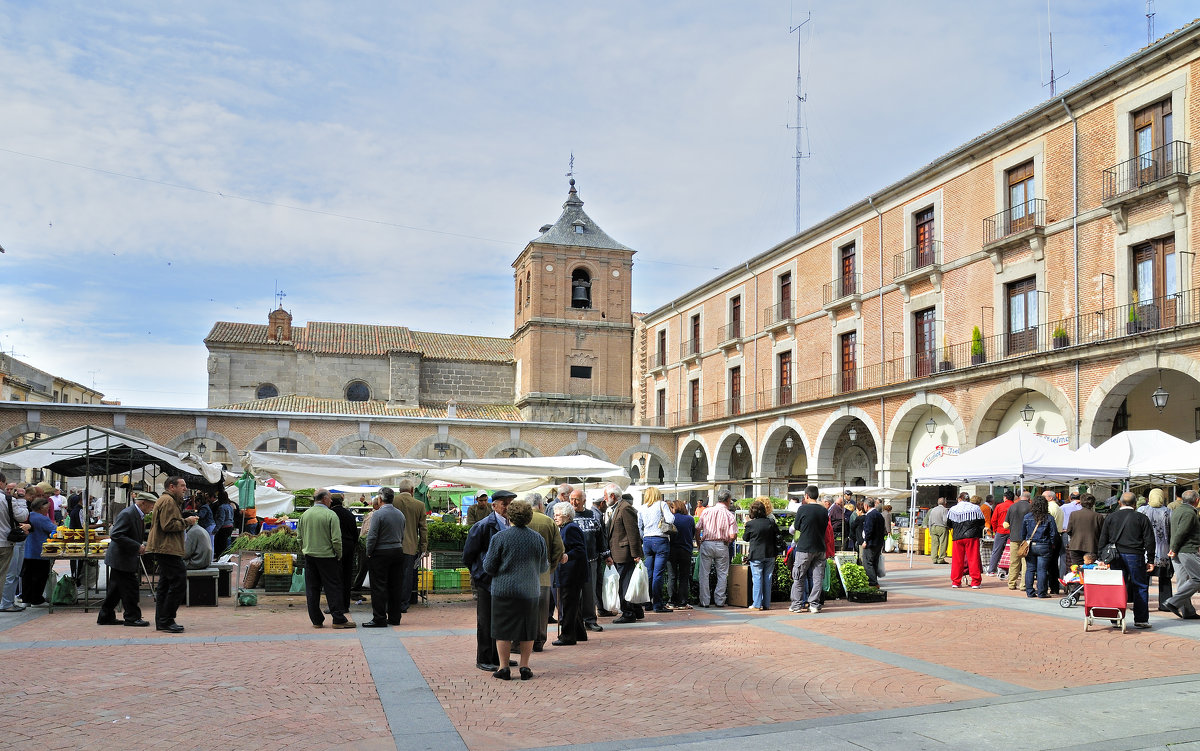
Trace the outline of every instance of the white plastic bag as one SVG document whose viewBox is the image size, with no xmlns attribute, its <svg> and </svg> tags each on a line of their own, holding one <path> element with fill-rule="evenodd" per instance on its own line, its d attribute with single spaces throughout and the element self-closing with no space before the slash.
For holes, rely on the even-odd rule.
<svg viewBox="0 0 1200 751">
<path fill-rule="evenodd" d="M 627 602 L 638 604 L 650 602 L 650 593 L 648 577 L 645 567 L 642 561 L 638 561 L 636 565 L 628 586 L 625 593 L 625 598 Z"/>
<path fill-rule="evenodd" d="M 883 552 L 886 553 L 891 553 L 896 552 L 898 546 L 895 539 L 891 535 L 885 537 Z"/>
<path fill-rule="evenodd" d="M 881 554 L 876 557 L 876 575 L 877 579 L 881 579 L 886 576 L 884 560 L 884 556 Z"/>
<path fill-rule="evenodd" d="M 602 597 L 602 609 L 612 612 L 620 611 L 620 592 L 619 575 L 614 565 L 607 565 L 603 576 Z"/>
</svg>

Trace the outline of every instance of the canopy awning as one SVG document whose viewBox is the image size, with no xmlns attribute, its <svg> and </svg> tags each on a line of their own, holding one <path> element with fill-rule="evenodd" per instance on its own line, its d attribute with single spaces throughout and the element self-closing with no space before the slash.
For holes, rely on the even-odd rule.
<svg viewBox="0 0 1200 751">
<path fill-rule="evenodd" d="M 1158 430 L 1134 430 L 1120 432 L 1092 450 L 1088 455 L 1111 465 L 1126 467 L 1131 477 L 1138 478 L 1200 475 L 1200 448 L 1185 441 Z"/>
<path fill-rule="evenodd" d="M 219 464 L 212 464 L 191 453 L 175 451 L 148 440 L 106 428 L 86 425 L 26 445 L 8 452 L 0 453 L 0 464 L 7 464 L 27 469 L 45 469 L 70 477 L 122 474 L 151 465 L 157 466 L 160 471 L 180 475 L 190 483 L 216 484 L 222 480 L 222 472 Z"/>
<path fill-rule="evenodd" d="M 502 489 L 518 492 L 533 490 L 562 477 L 594 477 L 603 482 L 613 482 L 623 487 L 629 483 L 628 473 L 622 467 L 586 456 L 533 457 L 449 460 L 401 459 L 331 455 L 260 452 L 249 452 L 245 461 L 254 474 L 274 476 L 290 488 L 323 487 L 329 483 L 358 484 L 409 473 L 419 473 L 426 482 L 440 480 L 473 488 Z"/>
<path fill-rule="evenodd" d="M 911 489 L 900 489 L 878 486 L 831 486 L 819 488 L 820 495 L 842 495 L 846 490 L 850 490 L 854 495 L 858 495 L 888 500 L 907 498 L 911 496 Z M 806 491 L 790 491 L 788 495 L 798 497 L 803 496 Z"/>
<path fill-rule="evenodd" d="M 919 485 L 954 485 L 1020 481 L 1065 484 L 1085 480 L 1122 480 L 1129 476 L 1129 470 L 1123 465 L 1117 466 L 1096 457 L 1096 452 L 1084 455 L 1055 445 L 1022 427 L 1016 427 L 1008 432 L 971 450 L 954 457 L 946 457 L 931 465 L 914 472 L 913 483 Z"/>
</svg>

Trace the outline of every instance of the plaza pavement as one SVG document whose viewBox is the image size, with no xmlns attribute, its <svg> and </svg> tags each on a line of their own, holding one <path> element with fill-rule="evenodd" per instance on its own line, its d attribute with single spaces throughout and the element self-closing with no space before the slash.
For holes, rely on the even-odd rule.
<svg viewBox="0 0 1200 751">
<path fill-rule="evenodd" d="M 651 615 L 636 625 L 610 626 L 585 644 L 534 654 L 532 681 L 501 682 L 474 667 L 474 608 L 469 596 L 440 596 L 412 609 L 398 629 L 312 630 L 300 596 L 261 596 L 257 607 L 181 608 L 182 636 L 95 624 L 95 612 L 34 610 L 0 614 L 0 688 L 4 709 L 0 747 L 228 749 L 288 747 L 319 749 L 669 749 L 993 749 L 997 748 L 1200 749 L 1200 623 L 1152 611 L 1153 630 L 1121 633 L 1105 625 L 1085 634 L 1082 606 L 1063 610 L 1056 599 L 1032 600 L 989 577 L 981 590 L 949 589 L 948 568 L 919 559 L 911 570 L 904 554 L 887 555 L 889 602 L 864 606 L 834 600 L 819 615 L 787 613 L 786 603 L 762 614 L 730 608 Z M 359 605 L 352 616 L 361 623 L 371 615 Z"/>
</svg>

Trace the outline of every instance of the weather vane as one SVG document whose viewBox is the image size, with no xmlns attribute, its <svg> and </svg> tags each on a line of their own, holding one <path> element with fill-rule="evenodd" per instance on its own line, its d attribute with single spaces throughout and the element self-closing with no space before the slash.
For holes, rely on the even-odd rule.
<svg viewBox="0 0 1200 751">
<path fill-rule="evenodd" d="M 573 150 L 570 154 L 569 165 L 569 171 L 564 175 L 570 178 L 574 176 L 574 157 Z"/>
</svg>

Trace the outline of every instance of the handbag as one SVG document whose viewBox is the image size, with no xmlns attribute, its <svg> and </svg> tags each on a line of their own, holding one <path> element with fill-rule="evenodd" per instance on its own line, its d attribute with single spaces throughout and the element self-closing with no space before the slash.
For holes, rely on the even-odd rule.
<svg viewBox="0 0 1200 751">
<path fill-rule="evenodd" d="M 11 497 L 6 496 L 8 508 L 10 524 L 10 528 L 6 538 L 8 542 L 15 543 L 20 543 L 25 541 L 28 535 L 25 531 L 21 529 L 15 517 L 13 509 Z"/>
<path fill-rule="evenodd" d="M 1023 559 L 1027 556 L 1031 548 L 1032 539 L 1036 537 L 1041 524 L 1039 523 L 1032 532 L 1029 539 L 1027 539 L 1019 543 L 1017 548 L 1012 557 Z"/>
<path fill-rule="evenodd" d="M 1097 556 L 1097 560 L 1109 565 L 1119 559 L 1120 555 L 1115 543 L 1110 542 L 1106 544 Z"/>
<path fill-rule="evenodd" d="M 660 509 L 661 517 L 658 526 L 660 532 L 667 535 L 673 535 L 677 533 L 677 528 L 673 523 L 667 520 L 667 514 L 668 510 L 664 510 Z M 660 506 L 665 506 L 665 503 L 660 502 Z"/>
</svg>

